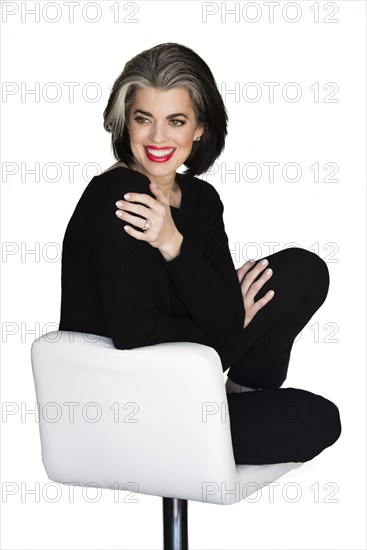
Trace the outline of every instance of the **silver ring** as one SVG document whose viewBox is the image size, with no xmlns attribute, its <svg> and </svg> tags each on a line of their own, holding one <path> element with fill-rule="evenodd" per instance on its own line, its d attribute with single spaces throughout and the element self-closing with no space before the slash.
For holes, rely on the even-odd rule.
<svg viewBox="0 0 367 550">
<path fill-rule="evenodd" d="M 150 229 L 151 227 L 151 222 L 147 219 L 146 218 L 145 223 L 143 229 L 144 232 Z"/>
</svg>

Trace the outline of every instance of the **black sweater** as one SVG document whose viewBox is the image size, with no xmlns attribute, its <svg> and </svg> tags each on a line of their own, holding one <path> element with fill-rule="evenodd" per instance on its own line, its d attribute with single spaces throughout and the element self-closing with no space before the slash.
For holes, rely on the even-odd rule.
<svg viewBox="0 0 367 550">
<path fill-rule="evenodd" d="M 182 193 L 181 209 L 171 206 L 171 215 L 178 230 L 183 236 L 179 256 L 167 262 L 158 249 L 146 242 L 137 240 L 122 228 L 127 222 L 116 217 L 116 203 L 127 192 L 145 193 L 155 198 L 149 187 L 149 179 L 141 173 L 124 167 L 119 167 L 94 177 L 86 187 L 67 226 L 63 240 L 61 278 L 61 313 L 59 329 L 111 337 L 116 349 L 129 349 L 166 342 L 185 341 L 200 343 L 213 347 L 221 355 L 222 346 L 228 346 L 242 334 L 245 314 L 241 289 L 229 249 L 223 221 L 223 205 L 215 188 L 204 180 L 178 173 L 176 178 Z"/>
</svg>

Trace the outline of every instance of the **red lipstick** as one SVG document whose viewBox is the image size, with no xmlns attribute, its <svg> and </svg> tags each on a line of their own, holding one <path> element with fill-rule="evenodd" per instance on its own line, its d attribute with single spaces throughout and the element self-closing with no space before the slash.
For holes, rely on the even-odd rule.
<svg viewBox="0 0 367 550">
<path fill-rule="evenodd" d="M 150 160 L 153 162 L 157 162 L 159 163 L 166 162 L 172 157 L 174 153 L 176 148 L 168 147 L 161 147 L 159 148 L 155 146 L 144 146 L 145 151 L 148 158 Z M 161 151 L 173 149 L 170 153 L 166 155 L 162 155 L 158 156 L 153 154 L 148 151 L 148 148 L 152 150 L 159 151 Z"/>
</svg>

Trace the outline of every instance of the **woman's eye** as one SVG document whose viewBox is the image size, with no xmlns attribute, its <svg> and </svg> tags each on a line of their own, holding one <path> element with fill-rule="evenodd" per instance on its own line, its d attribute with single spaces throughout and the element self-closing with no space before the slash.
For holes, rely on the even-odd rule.
<svg viewBox="0 0 367 550">
<path fill-rule="evenodd" d="M 144 120 L 149 120 L 143 117 L 137 117 L 133 120 L 136 120 L 138 122 Z"/>
<path fill-rule="evenodd" d="M 178 126 L 186 124 L 185 123 L 185 122 L 178 119 L 172 119 L 171 122 L 177 122 L 180 124 L 174 124 L 174 126 Z"/>
</svg>

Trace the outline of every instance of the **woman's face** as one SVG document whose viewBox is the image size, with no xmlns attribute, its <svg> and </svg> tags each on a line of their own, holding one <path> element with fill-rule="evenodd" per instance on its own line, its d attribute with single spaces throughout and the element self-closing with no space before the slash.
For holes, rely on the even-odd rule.
<svg viewBox="0 0 367 550">
<path fill-rule="evenodd" d="M 136 90 L 135 101 L 131 106 L 129 119 L 127 123 L 129 130 L 131 148 L 134 158 L 134 162 L 139 169 L 148 175 L 159 177 L 166 176 L 175 176 L 177 168 L 183 164 L 190 154 L 194 140 L 202 135 L 202 127 L 197 124 L 187 88 L 177 87 L 169 90 L 165 90 L 149 87 Z"/>
</svg>

